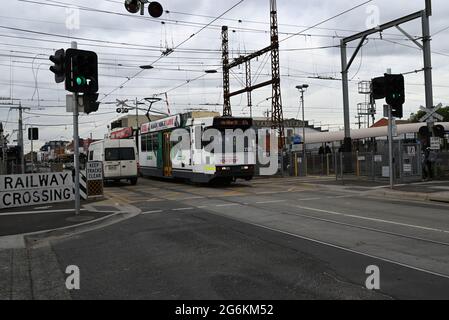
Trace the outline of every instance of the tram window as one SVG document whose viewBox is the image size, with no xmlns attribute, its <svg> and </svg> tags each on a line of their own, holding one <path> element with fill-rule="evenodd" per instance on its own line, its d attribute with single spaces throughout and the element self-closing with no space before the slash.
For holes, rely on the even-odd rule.
<svg viewBox="0 0 449 320">
<path fill-rule="evenodd" d="M 147 143 L 148 137 L 146 134 L 145 136 L 141 136 L 141 148 L 142 152 L 147 152 L 148 150 Z"/>
</svg>

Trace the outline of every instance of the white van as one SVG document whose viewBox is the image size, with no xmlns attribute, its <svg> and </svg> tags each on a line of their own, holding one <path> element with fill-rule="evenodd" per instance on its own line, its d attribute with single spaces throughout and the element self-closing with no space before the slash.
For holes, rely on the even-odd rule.
<svg viewBox="0 0 449 320">
<path fill-rule="evenodd" d="M 104 168 L 104 181 L 113 181 L 128 180 L 133 185 L 137 185 L 138 175 L 138 155 L 135 141 L 130 139 L 116 140 L 107 139 L 100 141 L 91 144 L 89 148 L 88 161 L 102 161 Z"/>
</svg>

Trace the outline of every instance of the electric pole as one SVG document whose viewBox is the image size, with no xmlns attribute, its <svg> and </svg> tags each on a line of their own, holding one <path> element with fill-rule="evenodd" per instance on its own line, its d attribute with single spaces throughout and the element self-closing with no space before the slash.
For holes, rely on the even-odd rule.
<svg viewBox="0 0 449 320">
<path fill-rule="evenodd" d="M 5 137 L 4 136 L 3 125 L 0 121 L 0 145 L 2 152 L 2 161 L 0 169 L 0 175 L 6 175 L 7 173 L 6 167 L 7 159 L 6 160 L 7 152 L 7 146 Z"/>
<path fill-rule="evenodd" d="M 18 107 L 12 107 L 9 109 L 13 110 L 17 110 L 19 111 L 18 130 L 18 145 L 20 153 L 21 174 L 25 174 L 25 164 L 24 147 L 23 126 L 23 110 L 30 110 L 30 108 L 23 108 L 20 101 Z"/>
</svg>

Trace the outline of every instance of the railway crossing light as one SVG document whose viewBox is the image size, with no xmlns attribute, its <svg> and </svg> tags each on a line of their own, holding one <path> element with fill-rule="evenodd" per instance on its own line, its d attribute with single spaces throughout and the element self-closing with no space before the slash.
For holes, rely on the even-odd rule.
<svg viewBox="0 0 449 320">
<path fill-rule="evenodd" d="M 98 92 L 99 87 L 98 82 L 98 57 L 96 52 L 73 49 L 67 49 L 65 60 L 66 84 L 66 90 L 70 92 L 83 93 L 88 93 L 92 94 Z"/>
<path fill-rule="evenodd" d="M 134 14 L 140 11 L 141 3 L 139 0 L 126 0 L 125 3 L 125 7 L 127 11 Z"/>
<path fill-rule="evenodd" d="M 437 125 L 433 127 L 433 130 L 435 137 L 442 138 L 444 138 L 446 133 L 445 127 L 441 125 Z"/>
<path fill-rule="evenodd" d="M 164 10 L 161 4 L 155 1 L 151 2 L 147 0 L 126 0 L 125 3 L 125 7 L 127 11 L 133 14 L 140 12 L 141 15 L 144 15 L 145 8 L 145 4 L 148 3 L 148 12 L 152 18 L 158 18 L 162 16 Z"/>
<path fill-rule="evenodd" d="M 54 64 L 55 65 L 50 67 L 50 71 L 54 73 L 55 75 L 55 81 L 56 83 L 60 83 L 64 82 L 65 78 L 65 51 L 64 49 L 60 49 L 55 52 L 55 54 L 49 57 L 49 60 L 54 63 Z"/>
</svg>

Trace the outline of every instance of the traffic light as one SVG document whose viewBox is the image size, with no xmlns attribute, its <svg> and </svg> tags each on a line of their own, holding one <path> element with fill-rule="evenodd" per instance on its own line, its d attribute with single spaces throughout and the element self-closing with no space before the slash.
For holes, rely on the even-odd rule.
<svg viewBox="0 0 449 320">
<path fill-rule="evenodd" d="M 97 93 L 89 94 L 91 93 L 85 93 L 82 97 L 82 102 L 84 110 L 84 113 L 89 114 L 95 112 L 97 112 L 99 108 L 100 102 L 96 101 L 98 100 L 99 94 Z"/>
<path fill-rule="evenodd" d="M 405 90 L 404 77 L 403 75 L 399 75 L 385 74 L 385 89 L 386 103 L 392 107 L 392 116 L 398 118 L 403 118 L 403 105 L 405 102 Z"/>
<path fill-rule="evenodd" d="M 437 125 L 433 127 L 433 132 L 435 137 L 444 138 L 446 133 L 445 127 L 441 125 Z"/>
<path fill-rule="evenodd" d="M 99 88 L 98 79 L 98 57 L 96 52 L 73 49 L 68 49 L 65 56 L 65 65 L 66 81 L 65 86 L 67 91 L 77 93 L 97 93 Z"/>
<path fill-rule="evenodd" d="M 29 128 L 28 131 L 28 140 L 31 141 L 35 141 L 39 140 L 39 132 L 38 128 Z"/>
<path fill-rule="evenodd" d="M 385 88 L 385 78 L 383 77 L 379 77 L 371 80 L 371 90 L 373 99 L 377 100 L 379 99 L 383 99 L 386 97 Z"/>
<path fill-rule="evenodd" d="M 50 61 L 54 63 L 54 66 L 51 66 L 50 69 L 55 75 L 55 81 L 56 83 L 60 83 L 64 82 L 66 74 L 65 73 L 65 51 L 64 49 L 60 49 L 55 52 L 55 54 L 49 57 Z"/>
</svg>

